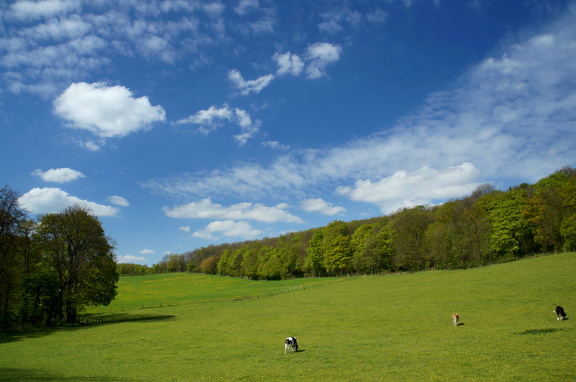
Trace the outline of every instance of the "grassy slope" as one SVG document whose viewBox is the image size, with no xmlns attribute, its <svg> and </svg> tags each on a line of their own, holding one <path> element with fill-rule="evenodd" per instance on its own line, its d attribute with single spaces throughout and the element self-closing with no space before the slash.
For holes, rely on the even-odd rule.
<svg viewBox="0 0 576 382">
<path fill-rule="evenodd" d="M 138 295 L 152 296 L 163 282 L 165 293 L 187 290 L 181 298 L 189 303 L 164 306 L 177 301 L 169 297 L 160 308 L 125 310 L 107 316 L 105 324 L 39 333 L 28 336 L 0 336 L 0 380 L 16 381 L 81 380 L 97 381 L 220 380 L 270 381 L 292 379 L 316 381 L 327 380 L 347 381 L 394 380 L 520 381 L 571 380 L 576 379 L 576 253 L 528 259 L 517 262 L 471 270 L 422 272 L 418 274 L 331 279 L 336 281 L 288 293 L 258 299 L 213 301 L 218 297 L 254 295 L 266 296 L 271 290 L 283 292 L 311 279 L 272 283 L 203 276 L 199 278 L 188 275 L 177 281 L 169 277 L 135 278 L 121 285 L 116 308 L 134 305 Z M 283 354 L 283 339 L 290 335 L 297 336 L 302 351 L 294 354 Z M 557 304 L 564 304 L 570 320 L 557 322 L 552 311 Z M 460 312 L 462 325 L 453 327 L 450 316 Z M 195 294 L 203 303 L 191 302 Z"/>
</svg>

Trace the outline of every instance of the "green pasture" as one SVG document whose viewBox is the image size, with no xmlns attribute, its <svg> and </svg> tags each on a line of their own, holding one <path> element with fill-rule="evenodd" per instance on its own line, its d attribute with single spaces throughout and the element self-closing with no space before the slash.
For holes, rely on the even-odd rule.
<svg viewBox="0 0 576 382">
<path fill-rule="evenodd" d="M 410 274 L 324 279 L 307 279 L 272 282 L 243 280 L 213 276 L 185 274 L 122 278 L 117 299 L 108 307 L 92 311 L 88 318 L 102 318 L 103 322 L 84 326 L 23 333 L 0 334 L 0 381 L 287 381 L 567 381 L 576 379 L 576 253 L 540 257 L 475 269 L 452 271 L 432 271 Z M 286 336 L 297 336 L 300 346 L 300 352 L 284 355 L 283 341 Z M 552 311 L 559 303 L 565 307 L 569 319 L 558 323 Z M 461 315 L 461 326 L 453 327 L 450 317 L 455 311 Z"/>
<path fill-rule="evenodd" d="M 276 281 L 257 282 L 239 278 L 223 277 L 202 274 L 180 273 L 165 274 L 142 276 L 126 276 L 120 278 L 118 289 L 119 293 L 113 302 L 107 307 L 100 307 L 88 309 L 87 313 L 94 315 L 141 308 L 153 308 L 202 302 L 212 302 L 228 300 L 254 299 L 292 292 L 316 286 L 340 281 L 336 278 L 313 278 Z"/>
</svg>

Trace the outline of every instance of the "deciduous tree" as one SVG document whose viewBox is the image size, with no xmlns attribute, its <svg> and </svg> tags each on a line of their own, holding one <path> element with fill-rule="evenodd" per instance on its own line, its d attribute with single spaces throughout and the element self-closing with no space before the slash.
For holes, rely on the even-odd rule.
<svg viewBox="0 0 576 382">
<path fill-rule="evenodd" d="M 118 276 L 111 240 L 106 236 L 99 220 L 85 208 L 77 205 L 68 208 L 59 213 L 48 214 L 42 217 L 35 235 L 35 240 L 42 254 L 45 266 L 43 272 L 53 276 L 57 281 L 57 292 L 54 303 L 54 317 L 50 317 L 50 321 L 57 321 L 76 322 L 78 311 L 85 306 L 92 305 L 108 305 L 116 295 Z"/>
</svg>

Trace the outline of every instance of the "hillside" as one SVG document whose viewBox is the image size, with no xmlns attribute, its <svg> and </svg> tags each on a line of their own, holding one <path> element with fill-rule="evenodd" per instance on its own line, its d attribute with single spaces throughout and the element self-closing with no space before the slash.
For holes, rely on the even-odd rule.
<svg viewBox="0 0 576 382">
<path fill-rule="evenodd" d="M 439 206 L 418 206 L 401 210 L 388 216 L 348 222 L 334 221 L 326 226 L 276 237 L 230 244 L 213 245 L 180 254 L 170 254 L 151 268 L 133 264 L 120 264 L 117 271 L 121 274 L 164 273 L 189 271 L 265 280 L 274 280 L 313 276 L 315 277 L 371 274 L 438 269 L 459 269 L 505 262 L 536 254 L 576 250 L 576 169 L 566 167 L 531 185 L 523 184 L 505 191 L 498 191 L 488 184 L 479 186 L 472 194 L 464 198 L 449 201 Z"/>
<path fill-rule="evenodd" d="M 109 308 L 113 312 L 98 315 L 104 322 L 75 328 L 0 337 L 3 356 L 0 360 L 0 379 L 8 380 L 182 381 L 186 380 L 285 381 L 286 377 L 314 381 L 367 381 L 478 380 L 567 381 L 576 378 L 573 362 L 576 351 L 576 278 L 576 253 L 523 259 L 519 261 L 473 269 L 325 279 L 313 287 L 306 287 L 307 279 L 269 282 L 200 275 L 122 278 L 118 298 Z M 138 305 L 138 300 L 163 290 L 162 307 L 127 309 L 128 302 Z M 298 353 L 284 355 L 283 338 L 296 335 L 301 346 Z M 565 307 L 569 319 L 558 323 L 552 311 L 559 303 Z M 450 317 L 455 311 L 461 315 L 461 326 L 453 327 Z M 211 299 L 216 296 L 260 296 L 247 299 Z M 179 290 L 180 297 L 172 297 Z"/>
</svg>

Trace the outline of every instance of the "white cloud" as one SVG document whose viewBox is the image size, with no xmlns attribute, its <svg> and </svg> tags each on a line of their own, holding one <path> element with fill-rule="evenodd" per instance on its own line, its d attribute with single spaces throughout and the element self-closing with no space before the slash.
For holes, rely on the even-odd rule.
<svg viewBox="0 0 576 382">
<path fill-rule="evenodd" d="M 89 23 L 85 21 L 78 15 L 71 15 L 66 18 L 50 19 L 45 23 L 39 24 L 27 29 L 23 29 L 18 35 L 25 38 L 29 41 L 40 41 L 44 42 L 49 41 L 60 42 L 58 41 L 74 40 L 82 37 L 91 31 L 92 27 Z"/>
<path fill-rule="evenodd" d="M 228 74 L 228 78 L 235 86 L 239 90 L 241 95 L 247 95 L 253 92 L 258 93 L 263 89 L 270 84 L 270 82 L 274 79 L 274 75 L 270 75 L 272 74 L 262 76 L 254 80 L 244 80 L 241 74 L 238 70 L 231 70 Z"/>
<path fill-rule="evenodd" d="M 37 214 L 58 213 L 65 209 L 74 205 L 80 205 L 89 208 L 91 212 L 98 216 L 114 216 L 118 214 L 119 210 L 113 207 L 99 204 L 89 201 L 83 200 L 77 197 L 69 195 L 68 193 L 58 188 L 34 188 L 18 198 L 20 205 L 29 212 Z"/>
<path fill-rule="evenodd" d="M 110 87 L 103 83 L 96 83 L 90 84 L 82 82 L 70 85 L 54 102 L 54 112 L 71 123 L 70 127 L 87 130 L 101 138 L 122 137 L 137 131 L 151 128 L 153 122 L 160 122 L 165 120 L 165 110 L 160 106 L 152 106 L 147 97 L 134 98 L 130 90 L 121 86 L 114 86 Z"/>
<path fill-rule="evenodd" d="M 278 65 L 277 75 L 281 76 L 289 74 L 295 76 L 300 75 L 304 67 L 304 63 L 298 55 L 288 52 L 283 54 L 277 53 L 272 57 Z"/>
<path fill-rule="evenodd" d="M 182 226 L 178 228 L 180 230 L 184 232 L 190 232 L 191 227 L 189 226 Z"/>
<path fill-rule="evenodd" d="M 144 257 L 142 257 L 130 255 L 127 255 L 123 256 L 118 256 L 117 259 L 117 263 L 125 263 L 137 261 L 138 262 L 144 261 L 147 259 Z"/>
<path fill-rule="evenodd" d="M 20 20 L 28 20 L 40 18 L 45 18 L 64 14 L 73 10 L 77 10 L 80 6 L 79 1 L 71 0 L 66 1 L 62 0 L 45 0 L 41 1 L 17 1 L 13 3 L 7 13 L 7 17 L 14 18 Z"/>
<path fill-rule="evenodd" d="M 366 17 L 368 21 L 374 24 L 382 24 L 386 22 L 389 18 L 389 14 L 380 8 L 376 8 L 376 9 L 367 14 Z"/>
<path fill-rule="evenodd" d="M 576 55 L 576 24 L 569 22 L 576 12 L 574 7 L 570 15 L 526 39 L 515 43 L 472 67 L 457 83 L 457 87 L 431 94 L 420 108 L 407 115 L 386 131 L 326 149 L 309 149 L 282 155 L 265 165 L 246 162 L 224 169 L 150 181 L 147 187 L 182 197 L 201 197 L 227 195 L 250 197 L 304 196 L 320 187 L 324 189 L 338 189 L 349 197 L 367 201 L 385 209 L 425 201 L 424 197 L 432 198 L 432 193 L 421 194 L 419 187 L 408 189 L 402 186 L 419 180 L 430 187 L 438 186 L 428 176 L 434 172 L 441 176 L 463 174 L 446 183 L 450 192 L 439 193 L 433 197 L 455 197 L 472 188 L 475 183 L 493 182 L 499 188 L 499 181 L 533 182 L 568 164 L 573 165 L 572 148 L 576 139 L 576 67 L 573 59 Z M 386 198 L 369 197 L 363 190 L 379 188 L 387 191 Z M 398 190 L 396 196 L 390 194 L 392 189 Z"/>
<path fill-rule="evenodd" d="M 458 166 L 450 167 L 440 170 L 424 167 L 414 172 L 398 171 L 389 177 L 385 177 L 375 182 L 368 180 L 356 180 L 354 187 L 348 186 L 338 188 L 336 192 L 350 197 L 354 201 L 366 202 L 378 205 L 383 213 L 389 213 L 404 207 L 411 207 L 417 205 L 428 205 L 435 201 L 468 195 L 477 189 L 480 172 L 470 163 L 464 163 Z"/>
<path fill-rule="evenodd" d="M 235 140 L 242 146 L 259 131 L 260 120 L 253 121 L 248 113 L 242 109 L 234 108 L 230 108 L 227 104 L 219 108 L 212 105 L 208 110 L 201 110 L 196 113 L 176 122 L 178 124 L 189 124 L 200 125 L 198 131 L 204 134 L 208 134 L 213 131 L 222 126 L 223 122 L 229 122 L 238 124 L 241 129 L 241 133 L 234 136 Z"/>
<path fill-rule="evenodd" d="M 301 204 L 303 210 L 310 212 L 319 212 L 326 215 L 332 216 L 346 211 L 346 209 L 339 206 L 335 206 L 331 203 L 329 203 L 320 198 L 316 198 L 314 199 L 310 199 L 304 200 Z"/>
<path fill-rule="evenodd" d="M 306 51 L 303 60 L 299 55 L 288 52 L 283 54 L 279 53 L 274 54 L 272 58 L 278 64 L 277 75 L 282 76 L 289 74 L 295 76 L 299 75 L 305 70 L 307 78 L 316 79 L 326 75 L 326 66 L 339 60 L 342 49 L 339 45 L 328 43 L 316 43 L 309 46 Z"/>
<path fill-rule="evenodd" d="M 40 169 L 37 169 L 32 172 L 31 175 L 37 176 L 46 182 L 63 183 L 68 183 L 73 181 L 85 177 L 81 172 L 68 168 L 59 168 L 57 169 L 51 169 L 44 172 Z"/>
<path fill-rule="evenodd" d="M 144 249 L 139 252 L 141 254 L 152 254 L 156 253 L 156 251 L 149 249 Z"/>
<path fill-rule="evenodd" d="M 224 237 L 239 237 L 247 239 L 256 237 L 262 233 L 262 231 L 255 229 L 248 223 L 243 221 L 237 222 L 230 220 L 226 220 L 224 221 L 215 221 L 211 223 L 203 229 L 193 233 L 192 236 L 208 240 L 215 240 Z"/>
<path fill-rule="evenodd" d="M 266 147 L 268 147 L 274 149 L 289 150 L 290 148 L 290 146 L 288 145 L 284 145 L 277 141 L 266 141 L 261 143 L 263 144 L 262 145 Z"/>
<path fill-rule="evenodd" d="M 335 34 L 346 31 L 355 30 L 361 26 L 363 21 L 363 15 L 359 12 L 346 7 L 340 8 L 333 8 L 319 15 L 323 21 L 319 23 L 318 27 L 321 32 L 331 34 Z"/>
<path fill-rule="evenodd" d="M 244 15 L 250 11 L 251 10 L 258 9 L 259 7 L 259 1 L 257 0 L 240 0 L 238 6 L 234 8 L 235 12 L 240 15 Z"/>
<path fill-rule="evenodd" d="M 325 67 L 329 64 L 333 63 L 339 60 L 342 49 L 340 46 L 328 43 L 316 43 L 310 46 L 309 46 L 306 52 L 306 60 L 308 61 L 308 65 L 306 69 L 307 77 L 312 79 L 321 77 L 325 75 Z"/>
<path fill-rule="evenodd" d="M 114 195 L 107 198 L 107 201 L 112 204 L 123 207 L 128 207 L 130 204 L 128 200 L 123 197 Z"/>
<path fill-rule="evenodd" d="M 200 218 L 205 219 L 249 220 L 253 220 L 270 223 L 282 222 L 301 223 L 301 219 L 289 213 L 285 210 L 287 206 L 282 204 L 272 207 L 268 207 L 259 203 L 238 203 L 227 207 L 212 202 L 210 198 L 206 198 L 197 202 L 193 202 L 171 208 L 167 207 L 162 208 L 167 216 L 175 218 L 196 219 Z"/>
</svg>

